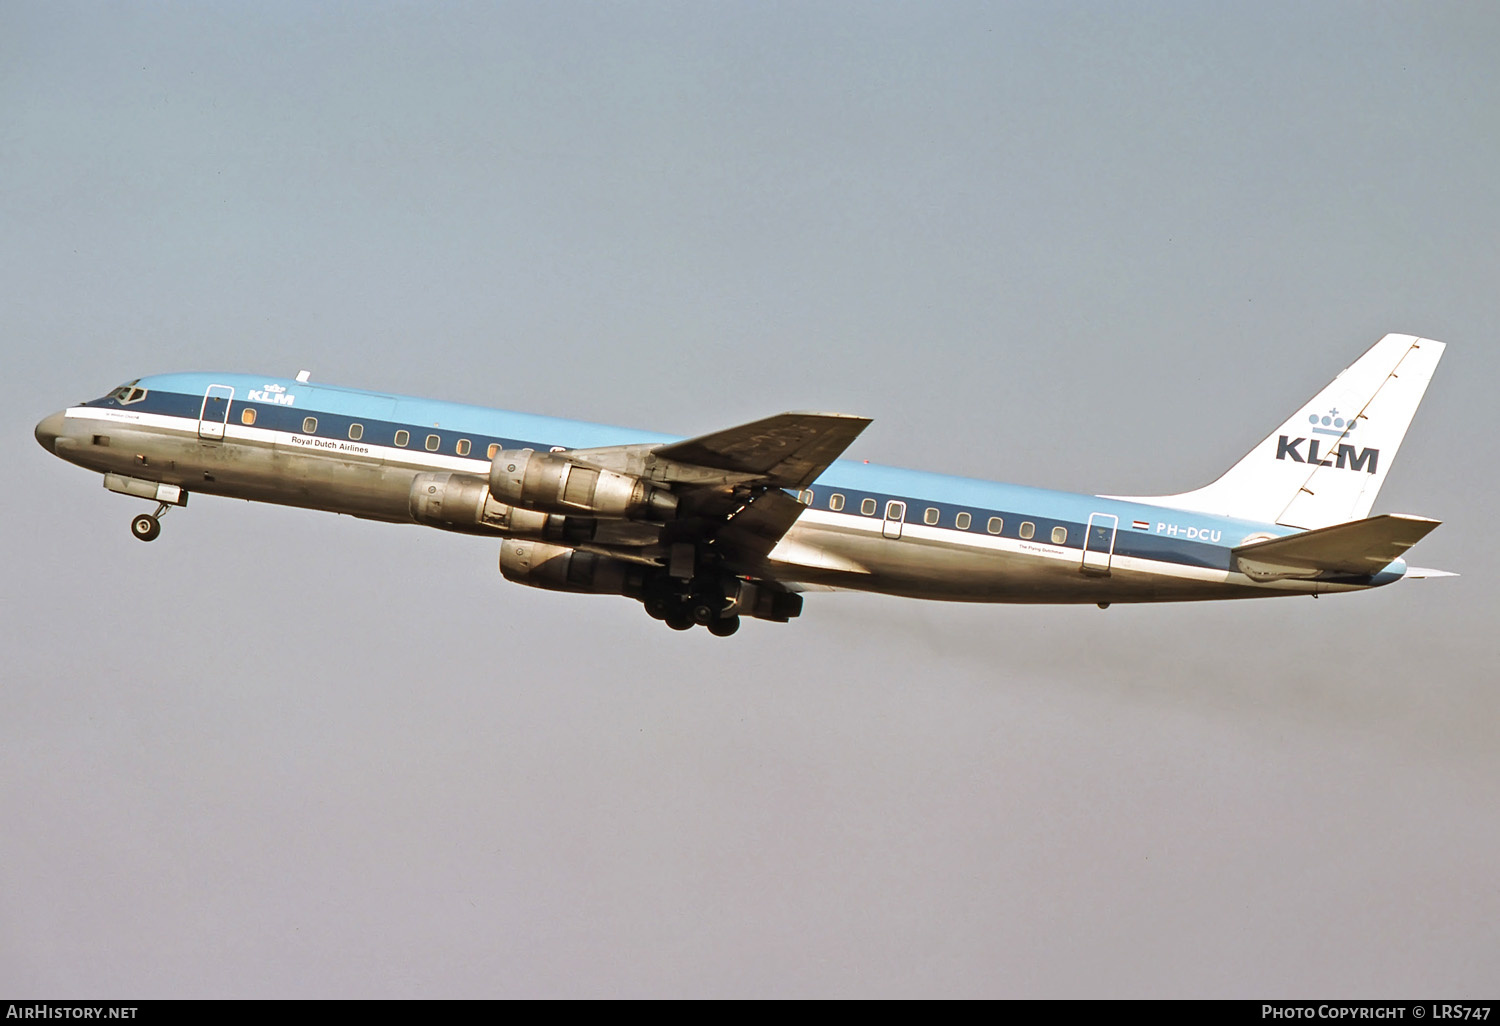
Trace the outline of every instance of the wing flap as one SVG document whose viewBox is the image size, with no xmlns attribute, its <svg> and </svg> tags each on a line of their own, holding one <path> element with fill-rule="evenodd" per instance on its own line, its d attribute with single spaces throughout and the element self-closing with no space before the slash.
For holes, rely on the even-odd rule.
<svg viewBox="0 0 1500 1026">
<path fill-rule="evenodd" d="M 717 533 L 716 544 L 733 560 L 744 562 L 764 559 L 787 532 L 805 507 L 793 497 L 781 490 L 770 490 L 758 496 L 733 515 Z"/>
<path fill-rule="evenodd" d="M 1404 553 L 1439 525 L 1439 521 L 1403 514 L 1387 514 L 1240 546 L 1233 550 L 1234 563 L 1242 572 L 1256 580 L 1288 578 L 1305 579 L 1328 575 L 1373 575 L 1402 557 Z"/>
</svg>

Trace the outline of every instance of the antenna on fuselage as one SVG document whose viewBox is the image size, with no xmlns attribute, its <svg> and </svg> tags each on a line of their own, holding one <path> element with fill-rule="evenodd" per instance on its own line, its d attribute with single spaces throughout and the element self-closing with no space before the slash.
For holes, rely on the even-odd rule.
<svg viewBox="0 0 1500 1026">
<path fill-rule="evenodd" d="M 307 370 L 300 370 L 296 376 L 296 381 L 300 383 L 305 383 L 309 381 L 311 371 Z"/>
</svg>

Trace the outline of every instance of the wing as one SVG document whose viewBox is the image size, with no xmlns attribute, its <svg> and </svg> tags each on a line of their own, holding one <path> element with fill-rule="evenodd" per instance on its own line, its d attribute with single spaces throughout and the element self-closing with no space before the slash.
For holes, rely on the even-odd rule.
<svg viewBox="0 0 1500 1026">
<path fill-rule="evenodd" d="M 756 479 L 761 484 L 772 487 L 803 489 L 836 459 L 871 422 L 868 418 L 839 413 L 785 413 L 703 436 L 656 447 L 653 451 L 656 460 Z"/>
<path fill-rule="evenodd" d="M 683 544 L 710 547 L 736 569 L 757 565 L 793 524 L 804 507 L 782 489 L 801 489 L 812 483 L 871 422 L 869 418 L 833 413 L 790 412 L 678 442 L 568 450 L 568 458 L 639 477 L 671 490 L 678 499 L 677 517 L 662 525 L 634 524 L 631 540 L 614 541 L 598 538 L 578 548 L 636 561 L 667 566 Z"/>
</svg>

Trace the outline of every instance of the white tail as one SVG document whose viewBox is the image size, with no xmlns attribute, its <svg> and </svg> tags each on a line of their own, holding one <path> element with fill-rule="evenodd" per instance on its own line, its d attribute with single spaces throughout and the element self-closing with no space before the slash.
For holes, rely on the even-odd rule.
<svg viewBox="0 0 1500 1026">
<path fill-rule="evenodd" d="M 1195 491 L 1170 496 L 1134 497 L 1137 501 L 1312 530 L 1367 517 L 1446 345 L 1431 339 L 1393 334 L 1384 337 L 1216 481 Z"/>
</svg>

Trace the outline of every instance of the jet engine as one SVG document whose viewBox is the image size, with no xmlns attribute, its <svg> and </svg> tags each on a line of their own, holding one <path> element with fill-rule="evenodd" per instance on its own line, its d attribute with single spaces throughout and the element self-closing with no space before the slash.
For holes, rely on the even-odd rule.
<svg viewBox="0 0 1500 1026">
<path fill-rule="evenodd" d="M 665 520 L 675 515 L 677 496 L 639 477 L 588 465 L 571 458 L 566 452 L 544 453 L 524 449 L 499 451 L 493 460 L 488 482 L 490 494 L 499 502 L 543 512 L 558 513 L 585 513 L 604 518 L 634 518 Z"/>
<path fill-rule="evenodd" d="M 501 532 L 516 536 L 580 543 L 593 538 L 598 521 L 585 517 L 569 517 L 524 509 L 497 502 L 491 497 L 487 479 L 477 475 L 454 473 L 420 473 L 414 477 L 409 494 L 409 509 L 412 519 L 421 524 L 463 533 L 490 534 Z"/>
<path fill-rule="evenodd" d="M 637 564 L 560 545 L 527 539 L 507 539 L 502 545 L 499 560 L 500 571 L 506 579 L 520 584 L 554 591 L 635 596 L 640 594 L 646 570 Z"/>
</svg>

